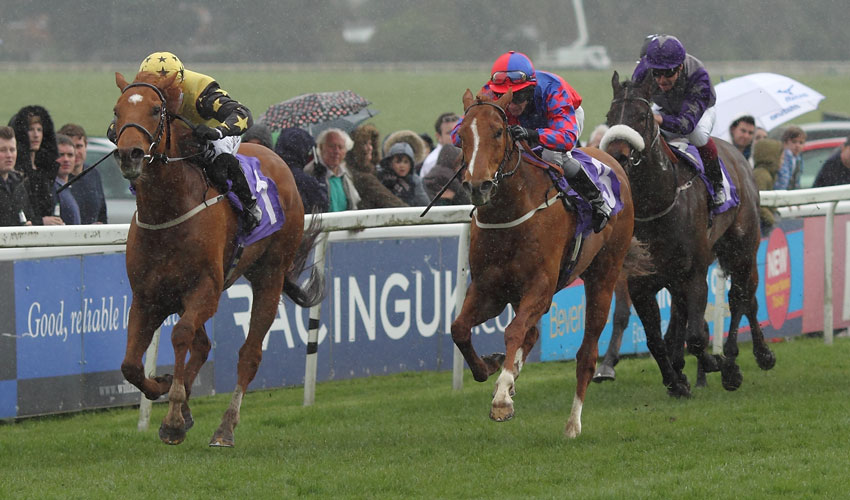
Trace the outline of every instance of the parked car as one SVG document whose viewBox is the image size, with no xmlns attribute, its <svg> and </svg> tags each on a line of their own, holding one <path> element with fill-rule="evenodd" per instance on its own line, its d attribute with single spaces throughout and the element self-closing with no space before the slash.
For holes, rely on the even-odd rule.
<svg viewBox="0 0 850 500">
<path fill-rule="evenodd" d="M 107 217 L 108 223 L 129 223 L 136 210 L 135 196 L 129 191 L 129 182 L 124 179 L 116 162 L 111 153 L 116 146 L 104 137 L 88 137 L 88 144 L 86 161 L 90 166 L 108 154 L 110 156 L 96 167 L 101 176 L 107 205 Z"/>
</svg>

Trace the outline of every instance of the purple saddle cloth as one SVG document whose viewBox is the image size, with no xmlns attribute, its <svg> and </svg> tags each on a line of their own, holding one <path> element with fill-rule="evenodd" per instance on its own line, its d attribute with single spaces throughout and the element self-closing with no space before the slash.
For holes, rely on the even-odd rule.
<svg viewBox="0 0 850 500">
<path fill-rule="evenodd" d="M 616 175 L 611 168 L 580 150 L 574 149 L 571 156 L 580 162 L 591 179 L 599 189 L 605 201 L 612 209 L 611 213 L 612 217 L 621 211 L 623 206 L 620 196 L 620 182 Z M 568 179 L 549 168 L 549 175 L 560 191 L 565 193 L 576 201 L 574 203 L 578 216 L 576 231 L 576 236 L 581 235 L 584 239 L 592 233 L 592 208 L 589 202 L 585 200 L 570 186 Z"/>
<path fill-rule="evenodd" d="M 671 149 L 678 158 L 689 165 L 697 171 L 705 186 L 708 192 L 710 197 L 714 197 L 715 192 L 711 182 L 707 178 L 704 165 L 696 147 L 692 144 L 688 144 L 684 152 L 674 143 L 669 143 Z M 740 202 L 735 185 L 732 182 L 724 162 L 719 158 L 719 160 L 723 176 L 723 187 L 726 191 L 726 202 L 712 210 L 713 215 L 719 214 L 739 205 Z"/>
<path fill-rule="evenodd" d="M 267 177 L 261 172 L 259 158 L 235 154 L 236 158 L 239 160 L 253 194 L 257 200 L 257 206 L 261 209 L 262 215 L 260 222 L 251 232 L 246 234 L 241 229 L 237 237 L 237 244 L 247 246 L 274 233 L 282 227 L 285 221 L 285 215 L 281 206 L 276 185 L 273 180 Z M 237 196 L 230 190 L 226 196 L 237 211 L 241 212 L 243 207 Z"/>
</svg>

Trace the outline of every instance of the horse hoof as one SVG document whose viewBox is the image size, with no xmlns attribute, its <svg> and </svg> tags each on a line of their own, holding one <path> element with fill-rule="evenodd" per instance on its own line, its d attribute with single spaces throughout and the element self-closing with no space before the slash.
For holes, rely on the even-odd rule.
<svg viewBox="0 0 850 500">
<path fill-rule="evenodd" d="M 513 418 L 514 414 L 514 409 L 512 405 L 505 406 L 491 406 L 490 417 L 491 419 L 497 422 L 504 422 L 509 420 Z"/>
<path fill-rule="evenodd" d="M 743 378 L 739 367 L 736 365 L 734 361 L 729 362 L 727 361 L 721 366 L 722 382 L 723 388 L 728 391 L 735 391 L 741 386 Z"/>
<path fill-rule="evenodd" d="M 723 358 L 719 355 L 708 355 L 710 356 L 705 356 L 700 360 L 700 364 L 705 372 L 709 373 L 716 372 L 720 371 L 720 366 Z"/>
<path fill-rule="evenodd" d="M 592 380 L 593 382 L 600 383 L 606 381 L 615 381 L 615 372 L 614 367 L 603 364 L 598 369 Z"/>
<path fill-rule="evenodd" d="M 759 350 L 755 353 L 755 357 L 758 365 L 762 370 L 768 370 L 772 369 L 775 365 L 776 359 L 775 355 L 770 349 L 765 347 L 764 350 Z"/>
<path fill-rule="evenodd" d="M 689 386 L 681 383 L 677 383 L 672 386 L 668 388 L 668 395 L 677 399 L 682 398 L 690 398 L 691 396 L 690 390 Z"/>
<path fill-rule="evenodd" d="M 210 447 L 224 447 L 231 448 L 235 445 L 233 433 L 232 431 L 226 431 L 219 428 L 214 434 L 209 444 Z"/>
<path fill-rule="evenodd" d="M 581 434 L 581 423 L 579 422 L 568 421 L 565 427 L 564 433 L 566 437 L 573 439 L 577 437 Z"/>
<path fill-rule="evenodd" d="M 163 422 L 159 429 L 159 437 L 163 443 L 171 445 L 179 445 L 185 440 L 186 434 L 185 428 L 168 427 Z"/>
</svg>

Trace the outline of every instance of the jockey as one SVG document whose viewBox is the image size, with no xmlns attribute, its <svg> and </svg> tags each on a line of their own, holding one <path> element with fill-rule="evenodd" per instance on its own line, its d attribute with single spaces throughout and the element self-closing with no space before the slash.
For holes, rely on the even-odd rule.
<svg viewBox="0 0 850 500">
<path fill-rule="evenodd" d="M 241 136 L 253 123 L 250 110 L 229 96 L 212 77 L 185 69 L 181 61 L 171 52 L 156 52 L 143 59 L 138 71 L 157 73 L 164 78 L 176 73 L 175 83 L 180 86 L 181 92 L 177 113 L 196 125 L 193 135 L 208 144 L 204 167 L 208 177 L 216 188 L 225 193 L 228 179 L 232 180 L 232 190 L 243 204 L 242 221 L 244 230 L 249 233 L 260 221 L 262 214 L 239 162 L 235 155 L 241 142 Z"/>
<path fill-rule="evenodd" d="M 506 108 L 510 133 L 515 140 L 525 140 L 532 146 L 538 144 L 544 148 L 543 159 L 559 164 L 575 191 L 590 203 L 593 210 L 592 221 L 594 231 L 599 232 L 606 226 L 612 210 L 605 201 L 599 189 L 591 179 L 580 162 L 572 157 L 571 151 L 576 144 L 583 128 L 584 111 L 581 106 L 582 98 L 564 79 L 555 74 L 534 69 L 532 62 L 525 54 L 511 51 L 500 56 L 492 66 L 491 76 L 480 92 L 497 99 L 510 89 L 513 93 L 512 101 Z M 460 142 L 457 132 L 460 122 L 452 133 L 454 143 L 459 146 Z"/>
<path fill-rule="evenodd" d="M 714 190 L 714 198 L 710 201 L 712 208 L 722 205 L 727 199 L 722 183 L 723 179 L 716 146 L 710 135 L 715 119 L 714 105 L 716 97 L 709 75 L 701 61 L 686 52 L 684 47 L 676 37 L 667 35 L 655 35 L 645 43 L 646 52 L 639 62 L 632 76 L 632 81 L 641 82 L 650 77 L 654 78 L 655 88 L 652 95 L 654 119 L 667 139 L 684 137 L 696 147 L 704 163 L 706 175 Z"/>
</svg>

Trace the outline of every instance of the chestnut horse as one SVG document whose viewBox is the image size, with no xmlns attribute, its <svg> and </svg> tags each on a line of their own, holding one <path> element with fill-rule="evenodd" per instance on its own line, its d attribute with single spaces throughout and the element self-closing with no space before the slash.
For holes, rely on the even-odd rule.
<svg viewBox="0 0 850 500">
<path fill-rule="evenodd" d="M 133 296 L 129 316 L 127 346 L 122 368 L 124 377 L 152 401 L 168 392 L 169 408 L 159 430 L 160 439 L 167 444 L 181 444 L 193 422 L 188 400 L 193 382 L 212 348 L 203 324 L 215 314 L 221 293 L 243 274 L 253 288 L 250 329 L 238 357 L 237 384 L 231 401 L 209 446 L 234 446 L 234 428 L 239 422 L 241 401 L 257 371 L 262 355 L 262 342 L 275 316 L 282 291 L 301 307 L 310 307 L 323 299 L 323 281 L 314 273 L 302 289 L 297 283 L 317 233 L 315 226 L 304 232 L 304 210 L 290 170 L 276 154 L 261 145 L 241 144 L 240 153 L 259 158 L 263 174 L 275 181 L 286 222 L 277 232 L 244 248 L 240 258 L 236 258 L 237 219 L 234 211 L 210 183 L 191 152 L 200 146 L 176 113 L 179 95 L 173 76 L 163 79 L 153 73 L 139 73 L 132 84 L 116 72 L 116 83 L 122 93 L 114 108 L 117 143 L 115 154 L 123 176 L 130 181 L 136 192 L 137 211 L 128 231 L 126 265 Z M 175 313 L 181 315 L 171 334 L 175 360 L 174 374 L 149 378 L 143 372 L 142 357 L 155 331 L 168 316 Z M 235 260 L 235 268 L 227 270 Z"/>
<path fill-rule="evenodd" d="M 467 362 L 476 381 L 483 382 L 500 368 L 489 417 L 496 421 L 505 421 L 513 417 L 515 382 L 529 353 L 539 337 L 538 321 L 550 307 L 553 293 L 581 277 L 584 281 L 587 308 L 584 338 L 576 357 L 576 390 L 565 431 L 567 437 L 577 437 L 581 431 L 581 413 L 588 385 L 594 373 L 600 334 L 606 323 L 614 287 L 632 242 L 633 212 L 630 190 L 626 174 L 613 158 L 595 147 L 582 150 L 609 166 L 619 179 L 622 209 L 600 233 L 589 236 L 584 242 L 572 272 L 568 271 L 578 219 L 575 212 L 566 210 L 560 201 L 552 202 L 553 186 L 547 171 L 524 160 L 519 145 L 509 135 L 504 107 L 513 99 L 510 91 L 494 102 L 484 96 L 474 97 L 468 89 L 463 97 L 465 114 L 458 130 L 466 166 L 462 181 L 476 206 L 476 218 L 471 224 L 469 259 L 471 281 L 460 313 L 451 326 L 452 338 Z M 505 352 L 479 357 L 471 342 L 471 328 L 501 313 L 508 303 L 513 306 L 516 316 L 505 329 Z"/>
<path fill-rule="evenodd" d="M 612 81 L 614 97 L 607 115 L 609 129 L 600 146 L 617 159 L 628 173 L 634 197 L 636 238 L 648 245 L 656 273 L 648 276 L 629 277 L 628 289 L 635 308 L 645 328 L 648 346 L 662 373 L 662 380 L 671 396 L 690 396 L 690 385 L 683 373 L 685 340 L 689 351 L 696 356 L 706 372 L 721 370 L 724 389 L 735 391 L 743 381 L 736 359 L 738 354 L 737 333 L 742 315 L 746 315 L 751 328 L 754 354 L 759 366 L 766 371 L 775 365 L 775 357 L 766 344 L 757 319 L 758 306 L 756 295 L 758 277 L 756 257 L 760 241 L 758 210 L 759 195 L 749 164 L 735 148 L 725 141 L 715 139 L 720 157 L 725 164 L 740 199 L 739 205 L 710 219 L 707 188 L 693 170 L 673 162 L 665 151 L 666 145 L 654 120 L 650 98 L 654 83 L 650 78 L 643 84 L 627 81 L 621 83 L 615 71 Z M 707 301 L 707 269 L 716 256 L 723 270 L 733 278 L 729 296 L 731 323 L 722 358 L 707 353 L 704 315 Z M 654 296 L 663 288 L 667 288 L 672 296 L 671 322 L 666 339 L 661 339 L 659 307 Z"/>
</svg>

